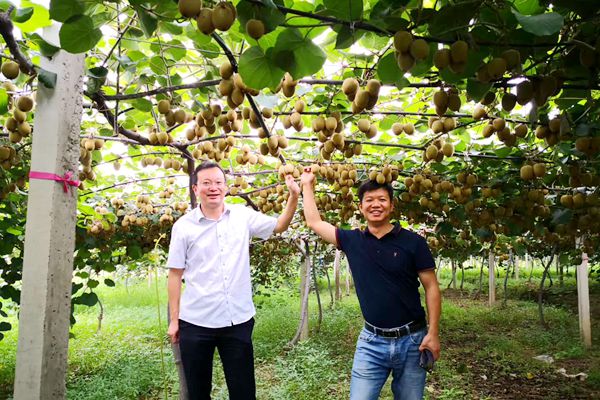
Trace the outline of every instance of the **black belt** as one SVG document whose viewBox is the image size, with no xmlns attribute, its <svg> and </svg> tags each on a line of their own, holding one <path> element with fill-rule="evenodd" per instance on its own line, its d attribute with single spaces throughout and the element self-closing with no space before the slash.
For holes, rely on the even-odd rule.
<svg viewBox="0 0 600 400">
<path fill-rule="evenodd" d="M 380 336 L 387 337 L 399 338 L 414 332 L 418 331 L 427 327 L 427 324 L 425 320 L 420 320 L 418 321 L 413 321 L 400 327 L 394 328 L 379 328 L 372 325 L 365 321 L 365 329 L 375 334 Z"/>
</svg>

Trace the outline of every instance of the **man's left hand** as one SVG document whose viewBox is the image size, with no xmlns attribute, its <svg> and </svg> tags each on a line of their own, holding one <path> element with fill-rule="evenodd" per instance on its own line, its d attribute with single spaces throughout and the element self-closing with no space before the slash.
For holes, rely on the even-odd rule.
<svg viewBox="0 0 600 400">
<path fill-rule="evenodd" d="M 294 175 L 288 174 L 285 178 L 285 182 L 291 196 L 298 197 L 300 193 L 300 188 L 293 176 Z"/>
<path fill-rule="evenodd" d="M 439 336 L 428 333 L 424 338 L 419 348 L 420 351 L 422 351 L 426 348 L 430 350 L 433 354 L 435 361 L 440 357 L 440 345 Z"/>
</svg>

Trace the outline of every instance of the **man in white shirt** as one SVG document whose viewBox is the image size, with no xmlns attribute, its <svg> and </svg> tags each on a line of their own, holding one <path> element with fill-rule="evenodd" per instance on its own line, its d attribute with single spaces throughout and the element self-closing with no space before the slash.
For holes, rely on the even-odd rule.
<svg viewBox="0 0 600 400">
<path fill-rule="evenodd" d="M 293 217 L 298 201 L 300 188 L 291 175 L 286 176 L 286 184 L 290 193 L 284 212 L 277 218 L 265 215 L 242 205 L 225 204 L 224 200 L 227 190 L 225 171 L 215 162 L 204 162 L 195 169 L 193 190 L 199 200 L 199 206 L 179 219 L 173 227 L 167 264 L 169 269 L 168 282 L 168 293 L 170 312 L 170 321 L 168 333 L 173 343 L 179 342 L 190 400 L 201 400 L 210 399 L 214 350 L 218 349 L 223 366 L 230 400 L 255 399 L 255 387 L 252 336 L 255 310 L 252 299 L 249 258 L 249 238 L 254 236 L 266 239 L 272 234 L 286 231 Z M 186 288 L 181 296 L 182 278 L 186 280 Z"/>
</svg>

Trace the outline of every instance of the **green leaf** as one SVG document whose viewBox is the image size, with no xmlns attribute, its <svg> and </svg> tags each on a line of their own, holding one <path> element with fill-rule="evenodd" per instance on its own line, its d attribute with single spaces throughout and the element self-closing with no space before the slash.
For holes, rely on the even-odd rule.
<svg viewBox="0 0 600 400">
<path fill-rule="evenodd" d="M 430 35 L 434 37 L 445 37 L 449 35 L 454 36 L 456 32 L 467 31 L 470 24 L 468 24 L 480 7 L 474 7 L 472 2 L 463 2 L 465 3 L 450 4 L 443 7 L 435 13 L 429 22 L 428 26 Z"/>
<path fill-rule="evenodd" d="M 154 56 L 149 60 L 149 64 L 150 68 L 155 74 L 160 75 L 165 75 L 167 72 L 167 67 L 163 58 L 159 56 Z"/>
<path fill-rule="evenodd" d="M 400 88 L 408 86 L 410 83 L 407 78 L 404 77 L 404 72 L 399 69 L 397 62 L 395 52 L 391 51 L 379 61 L 377 68 L 377 74 L 379 78 L 383 84 L 393 84 Z"/>
<path fill-rule="evenodd" d="M 314 74 L 320 71 L 326 59 L 326 55 L 320 47 L 316 45 L 309 39 L 304 37 L 298 29 L 292 28 L 288 28 L 279 34 L 276 44 L 273 51 L 273 58 L 278 67 L 287 71 L 292 75 L 294 79 L 297 79 Z"/>
<path fill-rule="evenodd" d="M 477 102 L 480 101 L 491 88 L 493 83 L 483 83 L 473 78 L 469 78 L 467 81 L 467 94 L 472 100 Z"/>
<path fill-rule="evenodd" d="M 0 88 L 0 115 L 5 115 L 8 111 L 8 98 L 9 100 L 8 94 L 5 88 Z"/>
<path fill-rule="evenodd" d="M 45 70 L 41 68 L 36 68 L 38 75 L 37 74 L 38 79 L 46 88 L 50 89 L 54 89 L 56 85 L 57 79 L 57 74 L 53 72 Z"/>
<path fill-rule="evenodd" d="M 98 302 L 98 298 L 96 294 L 96 293 L 91 292 L 93 293 L 83 293 L 79 296 L 73 299 L 74 304 L 80 304 L 89 306 L 93 306 Z"/>
<path fill-rule="evenodd" d="M 11 234 L 15 236 L 19 236 L 23 234 L 23 231 L 14 227 L 8 227 L 6 230 L 6 232 Z"/>
<path fill-rule="evenodd" d="M 541 7 L 538 0 L 513 0 L 513 5 L 520 14 L 527 15 L 537 14 L 544 11 L 544 7 Z"/>
<path fill-rule="evenodd" d="M 7 331 L 11 330 L 12 326 L 10 323 L 3 321 L 4 322 L 0 322 L 0 331 Z"/>
<path fill-rule="evenodd" d="M 136 99 L 131 101 L 132 106 L 137 109 L 141 111 L 147 112 L 151 112 L 153 105 L 151 101 L 147 99 L 141 98 L 140 99 Z"/>
<path fill-rule="evenodd" d="M 277 86 L 283 77 L 284 71 L 277 67 L 273 61 L 263 53 L 263 50 L 257 46 L 253 46 L 246 50 L 241 56 L 239 62 L 239 72 L 244 82 L 249 86 L 256 89 L 262 89 L 268 87 L 273 88 Z"/>
<path fill-rule="evenodd" d="M 554 34 L 559 32 L 563 26 L 564 22 L 564 18 L 562 15 L 555 12 L 541 14 L 530 16 L 521 14 L 517 11 L 513 10 L 513 13 L 524 30 L 537 36 L 545 36 Z"/>
<path fill-rule="evenodd" d="M 333 0 L 324 0 L 323 4 L 326 8 L 328 13 L 329 14 L 341 19 L 348 21 L 359 20 L 362 18 L 363 8 L 363 0 L 351 0 L 347 1 Z"/>
<path fill-rule="evenodd" d="M 364 31 L 353 30 L 348 27 L 344 25 L 337 25 L 334 29 L 337 33 L 335 49 L 344 49 L 348 48 L 364 34 Z"/>
<path fill-rule="evenodd" d="M 98 280 L 90 279 L 87 282 L 87 286 L 90 288 L 96 288 L 99 284 Z"/>
<path fill-rule="evenodd" d="M 65 22 L 73 16 L 77 15 L 81 15 L 84 13 L 85 9 L 82 3 L 78 0 L 50 0 L 49 15 L 53 20 L 60 22 Z"/>
<path fill-rule="evenodd" d="M 31 40 L 37 44 L 40 49 L 41 54 L 46 57 L 51 57 L 57 52 L 61 49 L 60 48 L 50 44 L 43 39 L 39 34 L 35 33 L 30 36 Z"/>
<path fill-rule="evenodd" d="M 16 27 L 18 27 L 22 32 L 27 33 L 36 31 L 36 30 L 52 24 L 52 22 L 49 16 L 48 10 L 44 7 L 29 0 L 22 0 L 20 4 L 21 7 L 26 8 L 30 7 L 33 8 L 33 15 L 26 21 L 22 23 L 15 22 Z"/>
<path fill-rule="evenodd" d="M 93 48 L 102 37 L 102 32 L 98 29 L 93 27 L 93 22 L 91 18 L 85 15 L 81 15 L 70 19 L 62 25 L 59 34 L 61 46 L 63 49 L 71 53 L 83 53 Z"/>
<path fill-rule="evenodd" d="M 146 11 L 141 7 L 138 6 L 134 7 L 139 19 L 141 27 L 146 37 L 151 37 L 154 33 L 157 28 L 158 22 L 155 16 L 151 14 Z"/>
<path fill-rule="evenodd" d="M 26 7 L 28 8 L 23 8 L 17 9 L 17 11 L 13 14 L 11 14 L 11 19 L 15 22 L 23 23 L 29 20 L 32 16 L 34 11 L 33 7 Z"/>
<path fill-rule="evenodd" d="M 112 280 L 107 278 L 107 279 L 104 280 L 104 284 L 109 287 L 113 287 L 115 286 L 115 282 Z"/>
<path fill-rule="evenodd" d="M 141 258 L 143 256 L 143 252 L 140 246 L 136 244 L 132 244 L 127 246 L 127 255 L 134 260 L 137 259 Z"/>
<path fill-rule="evenodd" d="M 87 75 L 94 78 L 106 78 L 106 77 L 108 73 L 109 72 L 107 68 L 101 66 L 99 67 L 90 68 Z"/>
<path fill-rule="evenodd" d="M 571 210 L 567 209 L 558 209 L 554 211 L 552 215 L 552 219 L 551 223 L 554 225 L 563 225 L 568 223 L 572 220 L 573 216 L 573 212 Z"/>
</svg>

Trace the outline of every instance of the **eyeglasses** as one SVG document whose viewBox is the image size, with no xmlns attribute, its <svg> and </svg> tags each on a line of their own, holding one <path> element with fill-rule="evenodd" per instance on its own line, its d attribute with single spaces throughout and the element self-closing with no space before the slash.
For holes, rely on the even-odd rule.
<svg viewBox="0 0 600 400">
<path fill-rule="evenodd" d="M 216 182 L 210 181 L 201 181 L 203 182 L 199 182 L 198 185 L 204 188 L 212 188 L 210 187 L 222 188 L 225 186 L 225 182 L 221 181 L 214 181 Z"/>
</svg>

